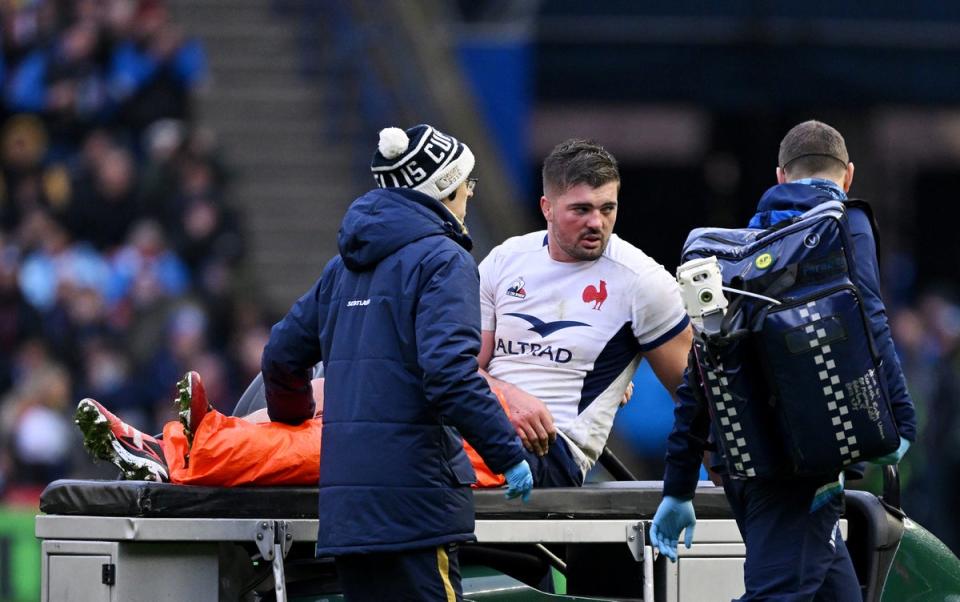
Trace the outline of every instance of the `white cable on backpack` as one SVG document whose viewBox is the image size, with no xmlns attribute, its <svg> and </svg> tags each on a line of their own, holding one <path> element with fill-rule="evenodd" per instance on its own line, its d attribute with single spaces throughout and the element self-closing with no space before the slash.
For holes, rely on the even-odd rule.
<svg viewBox="0 0 960 602">
<path fill-rule="evenodd" d="M 721 286 L 722 290 L 727 292 L 731 292 L 755 298 L 769 302 L 775 305 L 781 305 L 781 302 L 773 298 L 759 294 L 745 291 L 725 286 Z"/>
</svg>

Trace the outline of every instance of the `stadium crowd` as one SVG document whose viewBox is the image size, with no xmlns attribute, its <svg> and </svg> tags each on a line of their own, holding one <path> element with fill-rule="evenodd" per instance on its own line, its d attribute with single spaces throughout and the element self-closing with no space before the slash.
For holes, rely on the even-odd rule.
<svg viewBox="0 0 960 602">
<path fill-rule="evenodd" d="M 931 531 L 954 551 L 960 550 L 960 521 L 955 510 L 960 506 L 960 488 L 956 476 L 960 467 L 960 308 L 949 290 L 931 290 L 893 313 L 891 323 L 899 354 L 917 410 L 919 433 L 914 456 L 901 465 L 901 478 L 904 484 L 903 505 L 908 515 Z"/>
<path fill-rule="evenodd" d="M 229 202 L 228 174 L 222 163 L 214 135 L 194 119 L 191 100 L 207 74 L 203 46 L 182 34 L 162 0 L 23 0 L 0 3 L 2 122 L 0 129 L 0 492 L 4 499 L 33 501 L 46 482 L 89 469 L 71 419 L 77 399 L 88 396 L 99 399 L 130 421 L 155 429 L 171 416 L 175 382 L 188 368 L 201 370 L 213 401 L 233 401 L 259 369 L 259 356 L 270 325 L 250 294 L 238 295 L 244 249 L 239 217 Z"/>
</svg>

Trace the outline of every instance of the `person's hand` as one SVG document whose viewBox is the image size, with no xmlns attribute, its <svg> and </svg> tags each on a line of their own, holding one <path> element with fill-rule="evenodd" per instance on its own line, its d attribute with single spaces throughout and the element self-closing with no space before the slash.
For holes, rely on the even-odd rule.
<svg viewBox="0 0 960 602">
<path fill-rule="evenodd" d="M 628 403 L 632 396 L 634 389 L 634 385 L 633 381 L 630 381 L 626 389 L 625 389 L 623 397 L 620 403 L 620 407 L 624 407 Z"/>
<path fill-rule="evenodd" d="M 539 456 L 544 456 L 548 452 L 550 443 L 556 440 L 557 432 L 550 412 L 542 401 L 519 388 L 512 386 L 502 391 L 510 411 L 510 420 L 513 425 L 525 448 Z"/>
<path fill-rule="evenodd" d="M 692 501 L 665 495 L 655 514 L 650 532 L 651 545 L 656 547 L 674 563 L 677 558 L 677 545 L 680 532 L 686 530 L 684 541 L 685 546 L 689 549 L 693 541 L 696 519 Z"/>
<path fill-rule="evenodd" d="M 872 463 L 882 465 L 894 465 L 899 463 L 910 447 L 910 442 L 901 436 L 900 439 L 900 444 L 897 450 L 883 456 L 869 461 Z"/>
<path fill-rule="evenodd" d="M 508 488 L 505 497 L 509 500 L 520 496 L 524 503 L 528 502 L 534 485 L 533 478 L 529 465 L 526 460 L 523 460 L 507 470 L 504 474 Z"/>
</svg>

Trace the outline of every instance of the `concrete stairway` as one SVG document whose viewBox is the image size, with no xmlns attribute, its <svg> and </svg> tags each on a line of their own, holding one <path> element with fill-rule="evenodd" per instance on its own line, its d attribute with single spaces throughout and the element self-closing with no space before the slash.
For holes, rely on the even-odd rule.
<svg viewBox="0 0 960 602">
<path fill-rule="evenodd" d="M 249 249 L 248 263 L 253 279 L 271 310 L 283 311 L 316 280 L 326 262 L 336 253 L 336 234 L 342 214 L 354 197 L 368 187 L 351 164 L 354 159 L 349 128 L 352 115 L 337 115 L 340 138 L 330 141 L 324 113 L 335 99 L 329 97 L 335 82 L 325 75 L 331 71 L 321 56 L 312 78 L 301 76 L 297 17 L 271 11 L 271 0 L 176 0 L 170 4 L 175 21 L 205 44 L 210 66 L 210 81 L 198 96 L 198 119 L 217 133 L 233 176 L 230 200 L 243 214 Z M 284 0 L 289 5 L 312 0 Z"/>
</svg>

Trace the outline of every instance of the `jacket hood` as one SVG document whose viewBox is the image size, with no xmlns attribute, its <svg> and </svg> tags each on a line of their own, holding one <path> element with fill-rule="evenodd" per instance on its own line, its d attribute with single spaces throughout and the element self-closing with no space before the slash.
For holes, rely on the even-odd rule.
<svg viewBox="0 0 960 602">
<path fill-rule="evenodd" d="M 837 200 L 846 200 L 846 196 L 840 188 L 831 182 L 824 180 L 815 180 L 810 183 L 789 183 L 776 185 L 768 189 L 760 199 L 756 213 L 751 220 L 748 227 L 755 228 L 768 228 L 780 221 L 803 213 L 826 201 Z"/>
<path fill-rule="evenodd" d="M 438 201 L 417 191 L 401 188 L 373 189 L 355 200 L 347 210 L 338 233 L 338 248 L 347 268 L 357 271 L 371 269 L 383 259 L 411 242 L 430 236 L 442 235 L 449 237 L 469 251 L 472 247 L 472 241 L 450 212 Z"/>
</svg>

